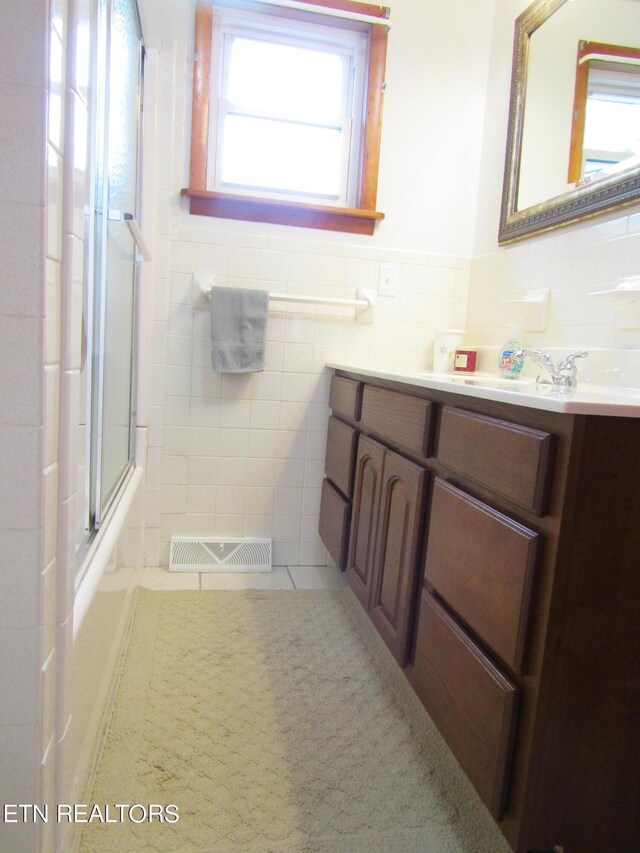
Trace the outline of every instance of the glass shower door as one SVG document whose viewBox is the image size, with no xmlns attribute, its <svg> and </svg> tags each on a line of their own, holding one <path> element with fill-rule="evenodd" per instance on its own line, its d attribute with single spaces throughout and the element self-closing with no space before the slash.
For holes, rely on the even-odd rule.
<svg viewBox="0 0 640 853">
<path fill-rule="evenodd" d="M 135 428 L 135 350 L 134 342 L 137 271 L 136 246 L 130 226 L 135 220 L 138 208 L 138 171 L 143 50 L 136 0 L 101 0 L 98 29 L 98 54 L 99 106 L 96 117 L 97 137 L 96 153 L 93 286 L 93 375 L 91 385 L 91 475 L 89 529 L 97 529 L 133 464 Z"/>
</svg>

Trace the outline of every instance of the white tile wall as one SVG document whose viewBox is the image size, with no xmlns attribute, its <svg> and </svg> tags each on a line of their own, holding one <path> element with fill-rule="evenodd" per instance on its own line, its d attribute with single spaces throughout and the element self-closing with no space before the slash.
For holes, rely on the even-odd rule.
<svg viewBox="0 0 640 853">
<path fill-rule="evenodd" d="M 622 360 L 632 360 L 630 349 L 640 346 L 638 333 L 623 333 L 615 328 L 614 311 L 608 304 L 588 298 L 590 292 L 604 289 L 621 276 L 638 274 L 640 270 L 640 208 L 637 204 L 623 210 L 537 236 L 501 249 L 497 249 L 497 235 L 501 201 L 505 132 L 508 123 L 509 93 L 513 39 L 513 21 L 523 8 L 520 0 L 506 0 L 495 5 L 491 54 L 489 58 L 490 83 L 485 104 L 483 154 L 480 174 L 474 256 L 469 297 L 469 343 L 498 346 L 506 339 L 507 319 L 502 301 L 520 296 L 530 289 L 548 288 L 550 292 L 548 323 L 545 332 L 524 334 L 523 344 L 548 348 L 620 348 Z M 579 370 L 582 374 L 593 360 L 589 358 L 580 364 Z"/>
<path fill-rule="evenodd" d="M 508 333 L 502 302 L 543 286 L 552 289 L 548 327 L 544 333 L 525 335 L 524 342 L 531 346 L 638 346 L 637 335 L 615 331 L 610 310 L 594 307 L 585 294 L 607 279 L 638 272 L 639 215 L 627 215 L 561 231 L 473 259 L 385 249 L 373 243 L 338 241 L 293 229 L 275 229 L 189 216 L 179 202 L 178 189 L 186 183 L 188 152 L 184 44 L 163 44 L 162 125 L 174 141 L 171 170 L 163 160 L 163 182 L 170 173 L 173 192 L 166 193 L 158 220 L 168 251 L 157 271 L 153 360 L 154 390 L 148 477 L 160 491 L 159 509 L 150 520 L 153 545 L 146 557 L 166 565 L 171 534 L 247 535 L 256 530 L 273 537 L 276 564 L 321 564 L 327 559 L 316 532 L 327 414 L 327 376 L 323 366 L 327 360 L 429 369 L 435 328 L 467 325 L 469 344 L 498 346 Z M 193 286 L 193 274 L 215 274 L 217 284 L 353 298 L 357 287 L 376 288 L 380 263 L 396 263 L 399 268 L 399 292 L 395 298 L 379 297 L 373 326 L 355 324 L 346 310 L 308 307 L 269 312 L 265 373 L 246 376 L 216 376 L 210 369 L 208 309 Z"/>
<path fill-rule="evenodd" d="M 527 291 L 548 288 L 550 295 L 546 330 L 539 332 L 527 332 L 522 335 L 522 343 L 531 347 L 591 349 L 614 348 L 621 351 L 620 359 L 625 360 L 624 351 L 640 349 L 640 332 L 620 330 L 615 306 L 589 297 L 591 292 L 609 289 L 622 277 L 640 274 L 640 213 L 631 211 L 622 215 L 612 216 L 564 229 L 502 249 L 474 260 L 472 266 L 468 315 L 468 341 L 473 344 L 499 346 L 507 337 L 509 315 L 503 302 L 523 297 Z M 587 361 L 580 370 L 589 370 Z"/>
<path fill-rule="evenodd" d="M 0 405 L 0 598 L 2 602 L 0 649 L 0 797 L 3 802 L 35 802 L 39 792 L 38 766 L 42 753 L 40 747 L 40 703 L 41 629 L 44 623 L 40 602 L 43 545 L 42 538 L 43 467 L 54 462 L 55 441 L 44 433 L 43 426 L 53 418 L 56 380 L 55 367 L 44 380 L 44 259 L 46 184 L 45 140 L 46 125 L 48 17 L 46 5 L 9 1 L 3 5 L 3 24 L 0 36 L 0 112 L 7 118 L 0 130 L 1 161 L 0 166 L 0 253 L 2 257 L 0 276 Z M 17 827 L 5 841 L 15 851 L 35 850 L 35 828 Z"/>
<path fill-rule="evenodd" d="M 187 215 L 177 192 L 185 185 L 188 154 L 188 45 L 163 41 L 161 53 L 158 126 L 168 143 L 158 160 L 157 238 L 152 375 L 147 482 L 150 501 L 145 559 L 148 565 L 167 565 L 170 535 L 273 536 L 275 565 L 325 564 L 328 558 L 316 532 L 326 439 L 328 377 L 324 364 L 334 358 L 366 364 L 383 360 L 391 366 L 429 369 L 435 328 L 465 323 L 469 262 L 463 258 L 376 248 L 358 238 L 333 242 L 330 235 L 283 228 L 258 228 Z M 376 288 L 380 263 L 395 263 L 399 269 L 399 292 L 396 298 L 379 297 L 374 325 L 355 324 L 352 309 L 278 306 L 269 313 L 264 373 L 217 376 L 210 364 L 210 321 L 208 305 L 194 287 L 193 274 L 214 274 L 218 285 L 354 298 L 358 287 Z"/>
<path fill-rule="evenodd" d="M 3 156 L 0 165 L 0 252 L 3 258 L 0 286 L 0 618 L 0 682 L 6 687 L 0 697 L 0 787 L 3 802 L 70 802 L 77 756 L 72 749 L 68 667 L 72 645 L 76 514 L 78 481 L 78 415 L 80 403 L 81 338 L 86 171 L 89 0 L 56 0 L 48 5 L 7 0 L 3 5 L 3 26 L 0 35 L 0 110 L 12 119 L 0 129 Z M 55 824 L 38 834 L 38 826 L 17 826 L 11 838 L 3 840 L 17 853 L 65 848 Z M 142 521 L 125 543 L 132 559 L 142 563 Z"/>
</svg>

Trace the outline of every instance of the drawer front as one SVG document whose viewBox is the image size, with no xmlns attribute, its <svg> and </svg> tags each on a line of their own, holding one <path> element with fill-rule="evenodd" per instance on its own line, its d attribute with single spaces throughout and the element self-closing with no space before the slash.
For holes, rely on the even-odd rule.
<svg viewBox="0 0 640 853">
<path fill-rule="evenodd" d="M 346 564 L 348 545 L 351 509 L 350 504 L 326 478 L 322 483 L 319 529 L 319 533 L 322 540 L 333 559 L 340 568 L 344 569 Z"/>
<path fill-rule="evenodd" d="M 331 380 L 329 400 L 329 406 L 333 411 L 350 419 L 358 420 L 360 417 L 360 413 L 362 397 L 362 387 L 363 383 L 343 377 L 333 375 Z"/>
<path fill-rule="evenodd" d="M 422 591 L 412 680 L 418 694 L 449 746 L 495 819 L 501 819 L 505 802 L 518 694 L 518 688 L 505 677 L 462 631 L 429 594 Z"/>
<path fill-rule="evenodd" d="M 365 385 L 363 394 L 361 422 L 364 426 L 392 443 L 422 456 L 427 456 L 431 428 L 432 406 L 430 402 L 401 393 Z"/>
<path fill-rule="evenodd" d="M 491 649 L 518 674 L 522 671 L 532 585 L 539 535 L 437 478 L 434 486 L 425 569 L 425 580 Z"/>
<path fill-rule="evenodd" d="M 351 498 L 353 489 L 353 472 L 356 454 L 357 438 L 357 431 L 334 416 L 330 416 L 328 426 L 327 445 L 325 467 L 325 472 L 328 477 L 346 497 Z"/>
<path fill-rule="evenodd" d="M 436 457 L 443 463 L 478 483 L 488 487 L 521 507 L 532 510 L 539 515 L 545 514 L 552 442 L 553 438 L 549 433 L 445 406 L 443 410 Z"/>
</svg>

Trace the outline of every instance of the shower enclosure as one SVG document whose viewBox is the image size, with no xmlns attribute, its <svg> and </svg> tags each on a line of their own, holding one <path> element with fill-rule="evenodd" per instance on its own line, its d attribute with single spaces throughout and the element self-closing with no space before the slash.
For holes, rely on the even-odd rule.
<svg viewBox="0 0 640 853">
<path fill-rule="evenodd" d="M 81 566 L 88 547 L 133 471 L 135 442 L 136 310 L 139 260 L 147 253 L 137 225 L 139 205 L 139 170 L 144 50 L 140 20 L 136 0 L 96 0 L 91 42 L 93 88 L 89 161 L 89 200 L 86 222 L 86 248 L 84 314 L 85 351 L 83 416 L 84 452 L 80 489 L 84 497 L 81 508 L 78 562 Z"/>
</svg>

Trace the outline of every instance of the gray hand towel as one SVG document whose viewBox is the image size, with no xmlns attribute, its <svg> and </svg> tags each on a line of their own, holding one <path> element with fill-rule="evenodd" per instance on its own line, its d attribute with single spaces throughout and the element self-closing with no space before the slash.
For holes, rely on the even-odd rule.
<svg viewBox="0 0 640 853">
<path fill-rule="evenodd" d="M 258 372 L 264 370 L 264 362 L 266 323 L 269 295 L 266 291 L 220 287 L 213 287 L 211 291 L 211 312 L 212 364 L 214 371 L 222 373 Z"/>
</svg>

